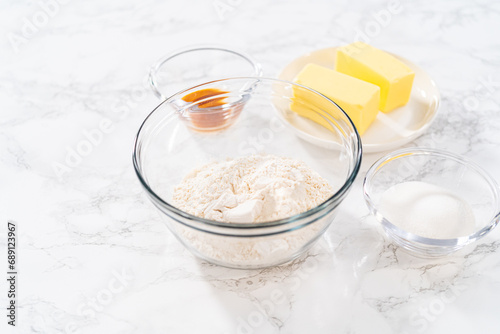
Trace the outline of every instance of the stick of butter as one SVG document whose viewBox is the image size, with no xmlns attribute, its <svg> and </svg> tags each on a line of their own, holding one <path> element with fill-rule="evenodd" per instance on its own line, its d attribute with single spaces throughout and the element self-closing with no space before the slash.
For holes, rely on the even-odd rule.
<svg viewBox="0 0 500 334">
<path fill-rule="evenodd" d="M 319 92 L 335 102 L 345 111 L 352 121 L 357 129 L 359 134 L 362 135 L 375 119 L 378 113 L 378 109 L 380 97 L 380 88 L 375 85 L 315 64 L 307 64 L 297 76 L 294 81 L 295 82 L 313 89 Z M 336 110 L 332 110 L 333 105 L 321 97 L 306 90 L 294 88 L 294 96 L 293 101 L 290 106 L 291 110 L 318 123 L 331 130 L 332 126 L 329 122 L 335 123 L 335 116 Z"/>
<path fill-rule="evenodd" d="M 391 55 L 362 42 L 354 42 L 337 50 L 336 70 L 343 73 L 374 84 L 381 88 L 379 109 L 386 113 L 398 107 L 405 105 L 409 100 L 415 74 L 409 67 Z"/>
</svg>

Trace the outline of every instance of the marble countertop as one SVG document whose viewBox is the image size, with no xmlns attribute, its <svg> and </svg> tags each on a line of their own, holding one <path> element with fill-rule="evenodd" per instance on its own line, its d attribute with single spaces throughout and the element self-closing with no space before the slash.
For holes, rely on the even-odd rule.
<svg viewBox="0 0 500 334">
<path fill-rule="evenodd" d="M 452 256 L 438 260 L 423 260 L 406 254 L 382 237 L 362 198 L 361 181 L 369 165 L 384 153 L 365 155 L 362 169 L 336 220 L 319 243 L 306 256 L 280 267 L 250 271 L 225 269 L 195 259 L 167 229 L 144 194 L 130 164 L 133 139 L 142 120 L 159 102 L 145 83 L 150 64 L 169 51 L 194 43 L 218 43 L 245 50 L 262 64 L 265 76 L 276 76 L 284 64 L 309 51 L 364 39 L 373 45 L 411 59 L 433 76 L 443 95 L 438 117 L 426 134 L 406 146 L 436 147 L 460 154 L 476 162 L 500 182 L 500 38 L 500 2 L 494 0 L 456 1 L 245 1 L 241 0 L 131 1 L 7 0 L 0 3 L 0 205 L 2 258 L 5 254 L 8 220 L 18 224 L 18 310 L 16 327 L 7 326 L 5 314 L 0 327 L 15 333 L 215 333 L 219 334 L 254 333 L 500 333 L 500 229 Z M 2 307 L 8 304 L 6 280 L 0 284 Z M 97 128 L 102 132 L 91 143 L 87 140 Z M 76 156 L 70 152 L 78 149 L 85 154 Z"/>
</svg>

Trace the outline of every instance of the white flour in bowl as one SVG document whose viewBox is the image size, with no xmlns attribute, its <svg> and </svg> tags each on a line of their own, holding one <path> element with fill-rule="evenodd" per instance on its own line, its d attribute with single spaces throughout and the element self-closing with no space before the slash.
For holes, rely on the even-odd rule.
<svg viewBox="0 0 500 334">
<path fill-rule="evenodd" d="M 324 178 L 310 168 L 303 162 L 288 158 L 269 155 L 252 155 L 219 162 L 213 162 L 191 172 L 184 179 L 174 190 L 173 201 L 175 206 L 182 210 L 199 217 L 218 221 L 238 223 L 264 222 L 289 217 L 308 210 L 325 201 L 333 192 L 332 188 Z"/>
<path fill-rule="evenodd" d="M 270 155 L 252 155 L 224 161 L 210 163 L 189 173 L 179 185 L 174 189 L 173 202 L 178 208 L 199 217 L 225 222 L 240 223 L 259 223 L 288 217 L 308 210 L 322 203 L 333 194 L 333 190 L 326 180 L 302 162 L 287 158 Z M 214 235 L 178 225 L 174 227 L 185 243 L 203 256 L 219 264 L 241 267 L 260 267 L 278 264 L 289 260 L 311 244 L 330 223 L 333 214 L 329 214 L 310 225 L 291 231 L 263 237 L 231 237 Z"/>
</svg>

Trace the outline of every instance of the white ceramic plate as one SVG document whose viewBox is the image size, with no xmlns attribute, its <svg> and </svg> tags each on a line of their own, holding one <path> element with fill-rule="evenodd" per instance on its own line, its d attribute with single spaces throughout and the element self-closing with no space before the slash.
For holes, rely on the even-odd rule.
<svg viewBox="0 0 500 334">
<path fill-rule="evenodd" d="M 391 54 L 411 68 L 416 73 L 409 102 L 404 106 L 396 109 L 389 113 L 379 112 L 377 118 L 361 138 L 364 152 L 377 152 L 395 149 L 417 138 L 428 128 L 435 117 L 440 103 L 440 97 L 438 89 L 435 83 L 424 70 L 402 57 Z M 333 134 L 318 124 L 294 113 L 280 114 L 292 127 L 301 138 L 322 147 L 338 146 L 328 138 Z M 292 81 L 305 65 L 313 63 L 333 69 L 335 64 L 337 47 L 312 51 L 294 60 L 285 67 L 279 75 L 279 79 Z"/>
</svg>

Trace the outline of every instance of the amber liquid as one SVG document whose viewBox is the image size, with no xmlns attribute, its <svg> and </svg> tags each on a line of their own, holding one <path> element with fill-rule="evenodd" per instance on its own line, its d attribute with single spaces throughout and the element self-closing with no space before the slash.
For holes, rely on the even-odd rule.
<svg viewBox="0 0 500 334">
<path fill-rule="evenodd" d="M 238 104 L 224 107 L 227 97 L 223 96 L 219 97 L 216 96 L 230 93 L 214 88 L 210 88 L 206 89 L 202 89 L 188 94 L 181 98 L 186 102 L 195 102 L 209 98 L 209 100 L 200 102 L 186 111 L 189 114 L 185 115 L 190 121 L 193 129 L 201 131 L 213 131 L 222 129 L 232 124 L 242 110 L 243 104 Z"/>
</svg>

